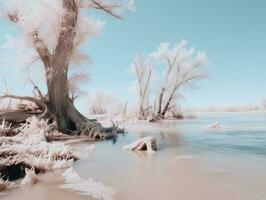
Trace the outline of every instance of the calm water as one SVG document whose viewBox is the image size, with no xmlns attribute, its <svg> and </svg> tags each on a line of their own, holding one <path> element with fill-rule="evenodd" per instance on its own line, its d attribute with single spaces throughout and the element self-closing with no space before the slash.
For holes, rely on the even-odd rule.
<svg viewBox="0 0 266 200">
<path fill-rule="evenodd" d="M 266 200 L 266 113 L 227 113 L 225 114 L 202 114 L 198 118 L 175 122 L 156 124 L 132 124 L 127 126 L 128 133 L 120 136 L 116 141 L 107 141 L 96 143 L 95 150 L 74 164 L 75 171 L 84 179 L 92 178 L 114 188 L 118 191 L 114 198 L 116 200 L 161 200 L 165 199 L 172 200 L 226 200 Z M 59 171 L 55 173 L 41 176 L 42 181 L 34 187 L 15 189 L 4 195 L 3 199 L 12 200 L 50 199 L 48 200 L 62 199 L 68 200 L 73 199 L 81 200 L 94 198 L 79 195 L 71 191 L 66 191 L 58 188 L 64 182 Z M 155 155 L 149 156 L 144 153 L 135 153 L 124 151 L 121 146 L 132 142 L 142 136 L 152 136 L 157 139 L 158 151 Z M 220 122 L 224 126 L 221 131 L 208 131 L 207 126 L 215 122 Z M 89 144 L 72 144 L 81 155 Z"/>
</svg>

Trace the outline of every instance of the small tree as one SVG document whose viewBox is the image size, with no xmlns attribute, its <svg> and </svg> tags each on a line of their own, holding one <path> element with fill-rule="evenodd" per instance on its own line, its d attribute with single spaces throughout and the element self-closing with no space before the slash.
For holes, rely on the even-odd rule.
<svg viewBox="0 0 266 200">
<path fill-rule="evenodd" d="M 101 90 L 95 90 L 91 92 L 88 97 L 88 113 L 92 115 L 103 114 L 108 114 L 113 115 L 122 114 L 123 110 L 123 103 L 122 103 L 116 98 L 114 94 Z"/>
<path fill-rule="evenodd" d="M 202 67 L 207 63 L 205 52 L 197 52 L 194 57 L 194 48 L 187 49 L 187 42 L 183 40 L 179 45 L 172 45 L 172 46 L 168 43 L 164 43 L 160 45 L 156 52 L 153 53 L 152 56 L 156 60 L 164 65 L 164 76 L 162 77 L 162 81 L 161 88 L 159 93 L 158 102 L 158 109 L 157 114 L 163 118 L 170 109 L 175 106 L 174 100 L 177 96 L 180 89 L 190 86 L 197 80 L 199 80 L 205 77 Z"/>
<path fill-rule="evenodd" d="M 133 83 L 137 90 L 138 96 L 138 117 L 142 119 L 146 119 L 149 114 L 150 107 L 149 98 L 151 80 L 153 72 L 153 67 L 149 60 L 149 57 L 144 56 L 140 55 L 136 55 L 133 62 L 131 66 L 131 70 L 135 76 L 136 78 L 135 82 Z"/>
</svg>

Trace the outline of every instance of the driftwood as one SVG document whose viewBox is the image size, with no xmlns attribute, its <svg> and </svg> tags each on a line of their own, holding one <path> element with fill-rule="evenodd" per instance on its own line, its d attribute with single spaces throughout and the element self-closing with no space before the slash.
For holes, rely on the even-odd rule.
<svg viewBox="0 0 266 200">
<path fill-rule="evenodd" d="M 82 141 L 92 141 L 90 142 L 96 141 L 92 138 L 90 138 L 86 136 L 74 136 L 62 134 L 58 135 L 54 134 L 56 135 L 52 134 L 46 134 L 45 137 L 48 142 L 59 141 L 66 141 L 71 140 L 71 141 L 75 140 Z"/>
<path fill-rule="evenodd" d="M 42 113 L 38 112 L 30 112 L 19 110 L 1 110 L 0 113 L 0 120 L 2 121 L 4 120 L 13 124 L 23 123 L 26 122 L 26 119 L 34 115 L 39 115 Z"/>
<path fill-rule="evenodd" d="M 4 110 L 0 110 L 0 121 L 4 121 L 4 120 L 9 123 L 14 124 L 25 123 L 27 118 L 34 116 L 42 115 L 46 114 L 48 109 L 46 103 L 42 100 L 37 99 L 32 97 L 25 96 L 5 95 L 4 96 L 0 96 L 0 99 L 13 99 L 30 102 L 32 104 L 21 103 L 17 104 L 17 108 L 13 110 L 9 109 Z"/>
<path fill-rule="evenodd" d="M 141 138 L 134 142 L 128 145 L 126 145 L 123 147 L 125 150 L 136 151 L 147 151 L 149 153 L 154 153 L 157 149 L 156 140 L 154 138 L 150 137 L 143 137 L 145 138 Z"/>
<path fill-rule="evenodd" d="M 162 118 L 160 116 L 150 115 L 152 116 L 148 116 L 147 119 L 148 122 L 156 122 L 161 120 Z"/>
</svg>

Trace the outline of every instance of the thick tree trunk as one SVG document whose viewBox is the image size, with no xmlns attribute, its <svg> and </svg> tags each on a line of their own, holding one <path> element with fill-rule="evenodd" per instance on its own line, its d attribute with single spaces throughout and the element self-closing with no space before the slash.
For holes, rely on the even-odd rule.
<svg viewBox="0 0 266 200">
<path fill-rule="evenodd" d="M 58 127 L 60 131 L 73 130 L 75 129 L 73 128 L 71 124 L 67 114 L 67 109 L 69 102 L 69 98 L 67 80 L 67 73 L 66 71 L 67 67 L 62 67 L 62 65 L 55 65 L 57 66 L 51 68 L 52 70 L 47 78 L 48 96 L 49 101 L 48 104 L 48 108 L 57 122 Z"/>
<path fill-rule="evenodd" d="M 114 136 L 116 133 L 124 131 L 113 125 L 112 127 L 104 128 L 101 124 L 94 120 L 90 120 L 81 114 L 76 108 L 71 100 L 69 96 L 68 83 L 67 74 L 68 68 L 68 64 L 65 59 L 60 59 L 63 57 L 59 57 L 59 59 L 54 59 L 50 68 L 51 68 L 52 73 L 47 74 L 48 98 L 48 109 L 51 116 L 57 123 L 58 130 L 62 132 L 67 134 L 80 135 L 87 135 L 94 139 L 102 139 Z"/>
<path fill-rule="evenodd" d="M 67 74 L 68 68 L 68 64 L 65 59 L 62 59 L 62 57 L 56 57 L 52 62 L 50 67 L 51 71 L 47 75 L 48 99 L 48 109 L 51 116 L 57 123 L 57 127 L 59 131 L 69 134 L 81 134 L 88 124 L 94 125 L 90 121 L 79 112 L 75 107 L 69 96 L 68 83 Z M 97 122 L 97 126 L 101 127 Z"/>
<path fill-rule="evenodd" d="M 69 97 L 68 81 L 68 77 L 67 77 L 70 58 L 73 52 L 73 43 L 75 35 L 75 28 L 77 21 L 78 13 L 78 9 L 74 0 L 63 0 L 63 7 L 67 10 L 63 17 L 61 25 L 62 26 L 61 31 L 58 38 L 58 43 L 55 50 L 54 55 L 50 56 L 50 62 L 47 66 L 45 62 L 44 64 L 46 69 L 46 76 L 48 92 L 48 97 L 49 101 L 48 104 L 48 108 L 53 117 L 56 121 L 59 130 L 66 133 L 77 129 L 76 124 L 73 120 L 70 119 L 70 116 L 74 114 L 69 112 L 77 112 L 76 116 L 80 116 L 80 121 L 84 118 L 76 109 L 72 109 L 73 104 Z"/>
</svg>

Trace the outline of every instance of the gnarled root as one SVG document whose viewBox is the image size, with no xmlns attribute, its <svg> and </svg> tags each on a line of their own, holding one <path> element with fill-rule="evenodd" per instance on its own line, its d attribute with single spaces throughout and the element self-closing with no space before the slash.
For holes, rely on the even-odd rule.
<svg viewBox="0 0 266 200">
<path fill-rule="evenodd" d="M 48 118 L 49 122 L 56 121 L 57 127 L 54 128 L 59 130 L 59 131 L 69 135 L 76 136 L 87 136 L 87 138 L 94 141 L 98 140 L 111 139 L 116 137 L 118 133 L 122 133 L 125 131 L 117 127 L 119 126 L 112 122 L 113 126 L 105 128 L 96 120 L 92 120 L 88 119 L 78 112 L 70 100 L 64 110 L 65 114 L 57 115 L 57 112 L 50 108 L 48 100 L 46 100 L 43 98 L 39 99 L 31 97 L 21 96 L 7 95 L 3 95 L 5 96 L 0 96 L 0 98 L 9 98 L 16 99 L 24 101 L 28 101 L 34 104 L 34 106 L 27 106 L 27 104 L 20 103 L 17 107 L 17 110 L 4 110 L 0 111 L 0 121 L 6 121 L 11 124 L 12 124 L 12 128 L 17 128 L 22 123 L 26 123 L 27 118 L 34 116 L 36 116 L 41 119 L 42 118 Z M 66 140 L 66 138 L 59 136 L 60 137 L 47 134 L 46 136 L 49 141 L 60 140 Z"/>
<path fill-rule="evenodd" d="M 120 129 L 117 124 L 116 126 L 112 121 L 113 125 L 112 127 L 108 127 L 106 128 L 102 126 L 102 125 L 97 122 L 88 122 L 87 125 L 84 126 L 81 131 L 81 135 L 85 135 L 92 139 L 93 140 L 102 140 L 107 139 L 114 138 L 120 133 L 124 133 L 124 129 Z"/>
</svg>

